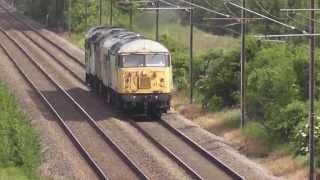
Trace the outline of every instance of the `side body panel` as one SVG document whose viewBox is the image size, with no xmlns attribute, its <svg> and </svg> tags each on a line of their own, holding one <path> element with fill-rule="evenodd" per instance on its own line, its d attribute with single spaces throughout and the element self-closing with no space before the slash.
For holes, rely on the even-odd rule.
<svg viewBox="0 0 320 180">
<path fill-rule="evenodd" d="M 109 61 L 108 58 L 107 50 L 105 49 L 101 50 L 103 51 L 103 53 L 101 61 L 101 78 L 103 85 L 107 87 L 108 85 L 107 76 L 108 78 L 108 72 L 107 61 Z"/>
<path fill-rule="evenodd" d="M 91 52 L 90 49 L 90 45 L 88 44 L 86 44 L 85 53 L 85 64 L 86 74 L 89 74 L 90 72 L 90 56 Z"/>
<path fill-rule="evenodd" d="M 117 78 L 118 80 L 117 76 L 118 68 L 117 70 L 116 57 L 114 55 L 110 55 L 110 71 L 109 75 L 111 76 L 109 76 L 110 82 L 109 87 L 116 91 L 117 91 L 117 85 L 118 83 Z"/>
<path fill-rule="evenodd" d="M 101 73 L 100 75 L 101 67 L 101 49 L 99 45 L 99 44 L 98 42 L 95 46 L 95 73 L 97 78 L 100 79 Z"/>
<path fill-rule="evenodd" d="M 90 63 L 89 67 L 89 71 L 91 75 L 95 76 L 96 75 L 95 68 L 95 60 L 96 62 L 95 53 L 95 48 L 93 44 L 91 44 L 90 47 L 90 59 L 89 63 Z"/>
</svg>

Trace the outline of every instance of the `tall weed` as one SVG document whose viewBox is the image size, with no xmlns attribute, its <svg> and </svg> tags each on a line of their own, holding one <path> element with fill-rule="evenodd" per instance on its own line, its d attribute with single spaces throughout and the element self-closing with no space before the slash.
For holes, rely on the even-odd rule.
<svg viewBox="0 0 320 180">
<path fill-rule="evenodd" d="M 37 133 L 33 130 L 29 122 L 24 114 L 20 111 L 18 109 L 15 98 L 9 93 L 7 88 L 0 84 L 0 149 L 0 167 L 17 167 L 22 170 L 27 177 L 34 179 L 36 176 L 36 170 L 39 164 L 39 141 Z"/>
</svg>

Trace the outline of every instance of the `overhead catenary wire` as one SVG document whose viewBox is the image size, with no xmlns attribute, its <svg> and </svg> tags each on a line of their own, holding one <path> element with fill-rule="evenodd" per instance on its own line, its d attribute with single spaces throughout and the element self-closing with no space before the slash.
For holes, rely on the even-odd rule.
<svg viewBox="0 0 320 180">
<path fill-rule="evenodd" d="M 144 8 L 137 8 L 140 10 L 188 10 L 192 8 L 188 7 L 161 7 L 157 8 L 148 7 Z"/>
<path fill-rule="evenodd" d="M 256 5 L 260 7 L 259 8 L 270 16 L 278 20 L 282 18 L 275 16 L 266 9 L 263 5 L 261 1 L 257 0 L 255 0 Z M 286 11 L 287 20 L 288 19 L 289 19 L 295 23 L 297 27 L 298 26 L 305 27 L 307 26 L 300 23 L 302 22 L 299 22 L 295 19 L 289 15 L 289 11 Z M 281 12 L 281 9 L 280 10 Z"/>
<path fill-rule="evenodd" d="M 287 34 L 277 35 L 274 34 L 270 35 L 253 35 L 253 37 L 258 38 L 272 38 L 287 37 L 309 37 L 316 36 L 320 36 L 320 34 Z"/>
<path fill-rule="evenodd" d="M 204 10 L 208 12 L 209 12 L 219 15 L 226 17 L 231 17 L 231 15 L 222 13 L 214 10 L 212 9 L 207 8 L 200 5 L 196 4 L 192 2 L 190 2 L 183 0 L 176 0 L 182 2 L 191 6 Z"/>
<path fill-rule="evenodd" d="M 271 17 L 275 19 L 280 19 L 280 18 L 274 15 L 267 10 L 263 5 L 261 1 L 257 0 L 254 1 L 257 6 L 263 11 Z"/>
<path fill-rule="evenodd" d="M 297 21 L 296 19 L 292 17 L 287 13 L 286 15 L 288 19 L 289 19 L 294 22 L 296 23 L 294 24 L 298 24 L 297 25 L 306 27 L 307 25 L 302 24 L 302 23 Z"/>
<path fill-rule="evenodd" d="M 158 0 L 161 2 L 170 6 L 174 7 L 178 7 L 178 5 L 176 5 L 167 1 L 163 0 Z"/>
<path fill-rule="evenodd" d="M 230 1 L 231 0 L 226 0 L 226 3 L 228 3 L 233 6 L 239 8 L 256 15 L 264 18 L 275 23 L 291 29 L 294 30 L 300 31 L 302 34 L 306 34 L 307 32 L 308 31 L 298 29 L 297 27 L 284 23 L 275 19 L 269 17 L 265 15 L 259 13 L 247 8 L 245 8 L 237 4 Z"/>
<path fill-rule="evenodd" d="M 246 11 L 251 13 L 268 20 L 271 21 L 275 23 L 291 29 L 291 30 L 295 30 L 299 31 L 304 34 L 307 34 L 307 31 L 299 29 L 296 27 L 285 23 L 277 20 L 273 18 L 267 16 L 257 12 L 241 6 L 237 4 L 232 2 L 229 0 L 225 0 L 225 3 L 227 3 L 233 6 L 238 8 L 243 9 Z M 181 2 L 197 8 L 199 8 L 208 12 L 211 12 L 225 17 L 229 17 L 231 18 L 232 16 L 228 14 L 221 13 L 211 9 L 204 7 L 200 5 L 183 0 L 176 0 Z"/>
<path fill-rule="evenodd" d="M 308 17 L 299 13 L 297 13 L 296 16 L 299 16 L 308 20 L 311 20 L 310 17 Z M 320 22 L 315 19 L 312 19 L 312 22 L 313 20 L 316 24 L 320 24 Z"/>
<path fill-rule="evenodd" d="M 280 9 L 280 11 L 320 11 L 320 9 Z"/>
<path fill-rule="evenodd" d="M 218 29 L 225 30 L 237 35 L 240 35 L 240 33 L 234 30 L 227 27 L 218 25 L 219 26 L 214 26 L 213 29 L 216 29 L 214 28 Z M 194 23 L 194 25 L 205 25 L 208 23 Z"/>
</svg>

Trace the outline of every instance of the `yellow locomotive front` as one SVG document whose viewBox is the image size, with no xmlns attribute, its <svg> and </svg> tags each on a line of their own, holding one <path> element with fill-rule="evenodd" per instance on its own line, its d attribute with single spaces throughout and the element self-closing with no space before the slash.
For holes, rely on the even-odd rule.
<svg viewBox="0 0 320 180">
<path fill-rule="evenodd" d="M 172 72 L 170 59 L 170 55 L 167 53 L 135 53 L 133 54 L 122 54 L 118 56 L 118 78 L 117 91 L 121 94 L 121 98 L 125 106 L 129 108 L 136 107 L 143 107 L 144 111 L 150 111 L 153 113 L 161 113 L 165 112 L 170 108 L 170 104 L 172 84 Z"/>
<path fill-rule="evenodd" d="M 121 28 L 96 27 L 89 30 L 86 36 L 86 83 L 109 104 L 115 107 L 123 108 L 137 112 L 141 109 L 145 113 L 155 115 L 160 115 L 168 110 L 170 106 L 172 83 L 172 71 L 170 53 L 168 49 L 160 43 L 143 37 L 136 33 L 127 31 Z"/>
</svg>

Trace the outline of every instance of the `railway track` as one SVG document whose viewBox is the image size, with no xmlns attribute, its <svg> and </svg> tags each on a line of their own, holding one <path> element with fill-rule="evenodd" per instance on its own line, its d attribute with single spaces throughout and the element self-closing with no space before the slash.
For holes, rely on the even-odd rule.
<svg viewBox="0 0 320 180">
<path fill-rule="evenodd" d="M 63 128 L 72 140 L 79 151 L 87 161 L 100 179 L 148 179 L 143 173 L 113 141 L 103 131 L 86 111 L 52 78 L 45 71 L 36 61 L 32 55 L 21 45 L 17 43 L 18 42 L 0 27 L 0 45 L 8 57 L 14 64 L 19 71 L 46 104 L 56 116 L 59 120 Z M 96 147 L 100 151 L 98 152 L 94 151 Z M 94 139 L 94 141 L 90 143 L 90 139 Z"/>
<path fill-rule="evenodd" d="M 163 120 L 149 121 L 136 121 L 138 120 L 129 122 L 135 127 L 143 134 L 147 137 L 160 148 L 167 152 L 171 154 L 172 158 L 177 159 L 183 162 L 186 167 L 190 168 L 193 172 L 197 174 L 198 178 L 203 179 L 212 179 L 213 176 L 220 180 L 235 179 L 245 179 L 223 163 L 217 159 L 204 149 L 198 144 L 185 135 L 180 131 L 169 124 Z"/>
<path fill-rule="evenodd" d="M 224 171 L 226 174 L 232 177 L 232 179 L 244 179 L 241 175 L 234 171 L 228 166 L 222 162 L 218 159 L 196 142 L 194 141 L 178 129 L 171 125 L 166 121 L 164 120 L 160 120 L 160 124 L 168 130 L 170 131 L 174 134 L 181 139 L 204 157 L 213 164 L 214 164 Z"/>
<path fill-rule="evenodd" d="M 32 26 L 29 25 L 24 22 L 20 19 L 19 19 L 14 15 L 12 14 L 0 4 L 0 10 L 2 10 L 8 14 L 3 13 L 3 15 L 7 19 L 12 19 L 12 21 L 6 23 L 7 27 L 15 27 L 20 32 L 28 39 L 32 42 L 39 48 L 46 53 L 58 63 L 62 66 L 64 66 L 67 72 L 71 74 L 79 81 L 82 81 L 82 77 L 86 74 L 82 71 L 85 66 L 80 60 L 75 57 L 71 56 L 66 50 L 62 49 L 62 48 L 40 33 L 35 29 L 31 29 Z M 26 27 L 31 28 L 26 30 L 25 29 Z"/>
<path fill-rule="evenodd" d="M 219 177 L 219 179 L 245 179 L 230 168 L 210 154 L 209 152 L 204 149 L 198 144 L 190 139 L 177 129 L 176 129 L 162 120 L 161 121 L 143 122 L 136 122 L 131 120 L 130 123 L 147 138 L 181 166 L 195 179 L 210 179 L 213 177 Z M 82 71 L 84 68 L 84 66 L 79 59 L 69 55 L 64 50 L 62 52 L 67 60 L 63 61 L 59 61 L 59 58 L 54 55 L 54 53 L 46 48 L 44 48 L 49 46 L 42 46 L 45 40 L 46 41 L 57 49 L 59 50 L 63 49 L 58 45 L 48 39 L 43 37 L 36 29 L 32 29 L 34 32 L 34 34 L 38 34 L 40 38 L 42 38 L 43 42 L 34 38 L 37 38 L 31 35 L 24 32 L 22 32 L 26 37 L 40 48 L 50 56 L 61 65 L 61 66 L 82 83 L 84 83 L 80 75 L 72 71 L 72 66 L 65 65 L 66 61 L 74 61 L 73 65 L 77 64 L 82 67 Z M 175 146 L 169 142 L 178 142 L 179 146 Z M 15 19 L 23 24 L 26 24 L 22 21 L 15 17 Z M 188 154 L 182 153 L 188 148 Z M 166 138 L 160 137 L 165 133 Z M 177 141 L 170 141 L 174 139 Z M 0 6 L 5 9 L 1 4 Z M 14 17 L 11 13 L 10 16 Z M 16 24 L 16 26 L 21 26 Z"/>
<path fill-rule="evenodd" d="M 24 26 L 28 28 L 36 34 L 42 39 L 48 43 L 52 46 L 57 49 L 61 52 L 65 54 L 68 58 L 73 60 L 80 66 L 85 67 L 84 63 L 84 57 L 78 57 L 69 52 L 70 50 L 71 52 L 73 51 L 67 48 L 68 49 L 66 49 L 62 47 L 63 45 L 56 42 L 55 42 L 46 36 L 48 36 L 48 34 L 45 35 L 41 32 L 38 30 L 44 29 L 43 27 L 38 24 L 34 24 L 32 25 L 28 23 L 25 22 L 25 17 L 17 13 L 12 13 L 11 9 L 12 10 L 15 11 L 15 9 L 9 5 L 5 3 L 6 4 L 1 4 L 0 2 L 0 8 L 3 10 L 10 16 L 15 20 L 18 21 Z"/>
<path fill-rule="evenodd" d="M 195 174 L 194 176 L 194 172 L 193 174 L 190 169 L 185 169 L 189 175 L 192 179 L 199 179 Z M 61 65 L 64 69 L 69 71 L 67 65 L 66 67 L 63 63 L 59 62 L 60 61 L 56 58 L 52 58 L 52 60 L 56 61 L 59 65 Z M 70 75 L 71 75 L 75 78 L 77 79 L 77 75 L 74 73 L 70 73 Z M 83 86 L 85 86 L 87 85 L 83 82 L 85 81 L 80 80 Z M 20 43 L 25 44 L 27 44 L 27 42 L 25 42 L 21 40 L 20 39 Z M 48 54 L 49 53 L 51 52 L 48 51 L 43 51 Z M 14 36 L 19 36 L 18 34 L 14 34 Z M 53 57 L 53 55 L 48 55 L 51 57 Z M 25 35 L 23 32 L 22 34 L 25 36 Z M 41 49 L 43 49 L 42 47 Z M 72 94 L 71 96 L 73 96 Z M 75 96 L 77 96 L 76 94 Z"/>
</svg>

